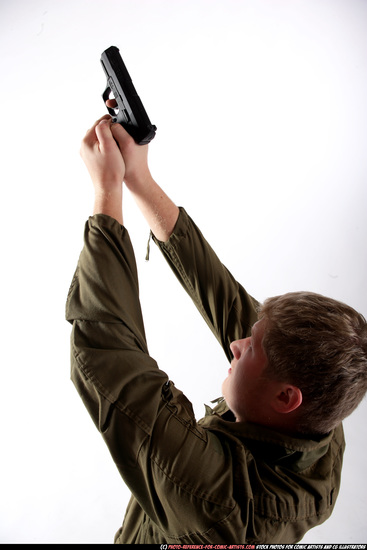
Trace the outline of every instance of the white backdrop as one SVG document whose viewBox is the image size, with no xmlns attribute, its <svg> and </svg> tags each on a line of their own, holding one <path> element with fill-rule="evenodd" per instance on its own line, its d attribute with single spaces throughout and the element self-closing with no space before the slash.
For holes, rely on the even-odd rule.
<svg viewBox="0 0 367 550">
<path fill-rule="evenodd" d="M 1 276 L 2 302 L 0 524 L 0 542 L 110 542 L 122 521 L 129 494 L 69 378 L 69 326 L 64 319 L 64 303 L 82 244 L 84 222 L 91 213 L 93 195 L 87 172 L 79 156 L 80 141 L 93 122 L 106 112 L 101 97 L 106 81 L 99 61 L 101 52 L 112 44 L 118 46 L 150 117 L 159 130 L 149 150 L 152 174 L 171 197 L 189 211 L 232 274 L 258 299 L 292 290 L 309 289 L 345 301 L 367 316 L 366 276 L 367 198 L 367 4 L 364 0 L 37 0 L 0 1 L 1 131 L 0 135 L 2 203 L 1 224 L 2 261 Z M 227 367 L 224 355 L 153 244 L 149 263 L 144 260 L 149 229 L 126 192 L 125 220 L 135 247 L 141 284 L 141 295 L 150 352 L 175 383 L 191 398 L 198 416 L 204 413 L 203 404 L 218 396 Z M 365 470 L 367 401 L 345 423 L 347 441 L 343 485 L 332 519 L 307 534 L 303 542 L 358 543 L 367 541 L 367 487 Z"/>
</svg>

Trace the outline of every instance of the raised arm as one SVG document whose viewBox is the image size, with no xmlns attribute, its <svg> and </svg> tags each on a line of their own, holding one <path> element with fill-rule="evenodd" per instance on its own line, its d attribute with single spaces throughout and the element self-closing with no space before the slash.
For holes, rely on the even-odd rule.
<svg viewBox="0 0 367 550">
<path fill-rule="evenodd" d="M 138 206 L 146 220 L 152 232 L 159 241 L 167 241 L 173 230 L 179 215 L 179 209 L 154 180 L 150 172 L 148 165 L 148 145 L 138 146 L 120 124 L 112 124 L 112 133 L 118 144 L 126 164 L 126 169 L 124 180 L 126 186 L 133 196 Z"/>
<path fill-rule="evenodd" d="M 222 264 L 199 230 L 184 211 L 180 217 L 180 210 L 153 179 L 148 166 L 148 145 L 142 146 L 136 145 L 132 137 L 118 124 L 111 124 L 109 117 L 103 117 L 87 134 L 83 144 L 81 153 L 91 174 L 95 189 L 95 199 L 94 214 L 107 214 L 116 219 L 122 224 L 122 213 L 121 204 L 123 180 L 135 199 L 167 261 L 222 346 L 228 359 L 231 360 L 230 342 L 234 340 L 244 337 L 250 332 L 252 324 L 257 320 L 257 303 L 237 282 Z M 108 157 L 108 163 L 103 162 Z M 176 234 L 172 235 L 174 228 Z"/>
<path fill-rule="evenodd" d="M 228 359 L 232 357 L 230 346 L 231 341 L 247 336 L 257 318 L 257 303 L 237 282 L 223 265 L 192 220 L 182 211 L 178 222 L 180 210 L 153 179 L 148 168 L 147 155 L 147 146 L 137 146 L 124 129 L 116 124 L 111 126 L 113 135 L 118 143 L 126 164 L 124 180 L 148 223 L 155 238 L 170 266 L 223 348 Z M 175 235 L 171 234 L 175 228 Z"/>
<path fill-rule="evenodd" d="M 92 178 L 96 195 L 94 215 L 86 222 L 83 247 L 67 298 L 66 318 L 73 325 L 71 337 L 71 377 L 85 405 L 106 443 L 120 473 L 136 500 L 132 499 L 125 523 L 127 535 L 121 534 L 121 542 L 146 542 L 144 531 L 147 521 L 157 533 L 153 536 L 158 540 L 168 529 L 173 541 L 182 540 L 182 534 L 196 532 L 207 542 L 206 533 L 218 523 L 220 525 L 235 507 L 232 491 L 233 478 L 227 454 L 221 451 L 221 441 L 196 423 L 191 403 L 170 381 L 148 352 L 140 304 L 138 278 L 133 249 L 126 228 L 122 226 L 121 192 L 122 180 L 131 164 L 120 160 L 121 155 L 113 139 L 108 118 L 97 122 L 84 138 L 81 152 Z M 219 542 L 224 542 L 227 537 L 218 535 Z M 139 525 L 144 526 L 141 533 L 136 531 Z M 196 476 L 192 484 L 192 471 Z M 223 498 L 222 491 L 230 497 Z"/>
</svg>

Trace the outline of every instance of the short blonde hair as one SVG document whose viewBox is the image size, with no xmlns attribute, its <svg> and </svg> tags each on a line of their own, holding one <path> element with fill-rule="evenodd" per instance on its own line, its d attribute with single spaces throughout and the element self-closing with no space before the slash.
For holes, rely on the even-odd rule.
<svg viewBox="0 0 367 550">
<path fill-rule="evenodd" d="M 267 299 L 260 308 L 259 317 L 266 319 L 266 326 L 263 342 L 263 347 L 268 359 L 267 375 L 272 378 L 290 383 L 302 390 L 303 400 L 300 413 L 299 433 L 326 433 L 335 427 L 356 408 L 363 398 L 367 390 L 367 327 L 365 318 L 352 308 L 339 301 L 311 292 L 294 292 Z"/>
</svg>

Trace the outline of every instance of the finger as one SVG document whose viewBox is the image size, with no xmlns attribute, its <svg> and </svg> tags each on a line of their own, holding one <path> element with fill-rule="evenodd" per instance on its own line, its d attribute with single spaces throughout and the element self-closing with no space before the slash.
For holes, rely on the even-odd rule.
<svg viewBox="0 0 367 550">
<path fill-rule="evenodd" d="M 117 106 L 117 101 L 114 99 L 108 99 L 106 102 L 106 106 L 110 108 L 116 108 Z"/>
<path fill-rule="evenodd" d="M 103 120 L 111 120 L 111 116 L 109 115 L 104 115 L 96 121 L 93 125 L 86 133 L 83 142 L 87 145 L 92 146 L 96 143 L 97 139 L 96 133 L 95 130 L 98 124 Z"/>
<path fill-rule="evenodd" d="M 106 115 L 104 115 L 98 119 L 88 131 L 87 133 L 92 132 L 94 132 L 96 127 L 99 125 L 102 120 L 112 120 L 110 115 L 108 114 Z"/>
<path fill-rule="evenodd" d="M 95 131 L 99 144 L 101 151 L 105 151 L 107 149 L 112 147 L 115 148 L 116 144 L 113 136 L 111 130 L 111 120 L 106 119 L 102 119 L 95 127 Z"/>
</svg>

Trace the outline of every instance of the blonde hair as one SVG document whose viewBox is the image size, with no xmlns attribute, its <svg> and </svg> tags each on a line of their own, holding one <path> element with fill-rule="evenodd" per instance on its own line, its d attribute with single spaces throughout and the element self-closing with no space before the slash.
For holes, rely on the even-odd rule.
<svg viewBox="0 0 367 550">
<path fill-rule="evenodd" d="M 367 390 L 367 327 L 365 318 L 352 308 L 343 303 L 321 295 L 309 292 L 293 292 L 267 299 L 260 308 L 259 316 L 266 319 L 266 327 L 263 342 L 263 347 L 268 358 L 267 375 L 272 378 L 290 383 L 302 390 L 303 400 L 300 411 L 299 433 L 326 433 L 335 427 L 356 408 L 363 398 Z"/>
</svg>

